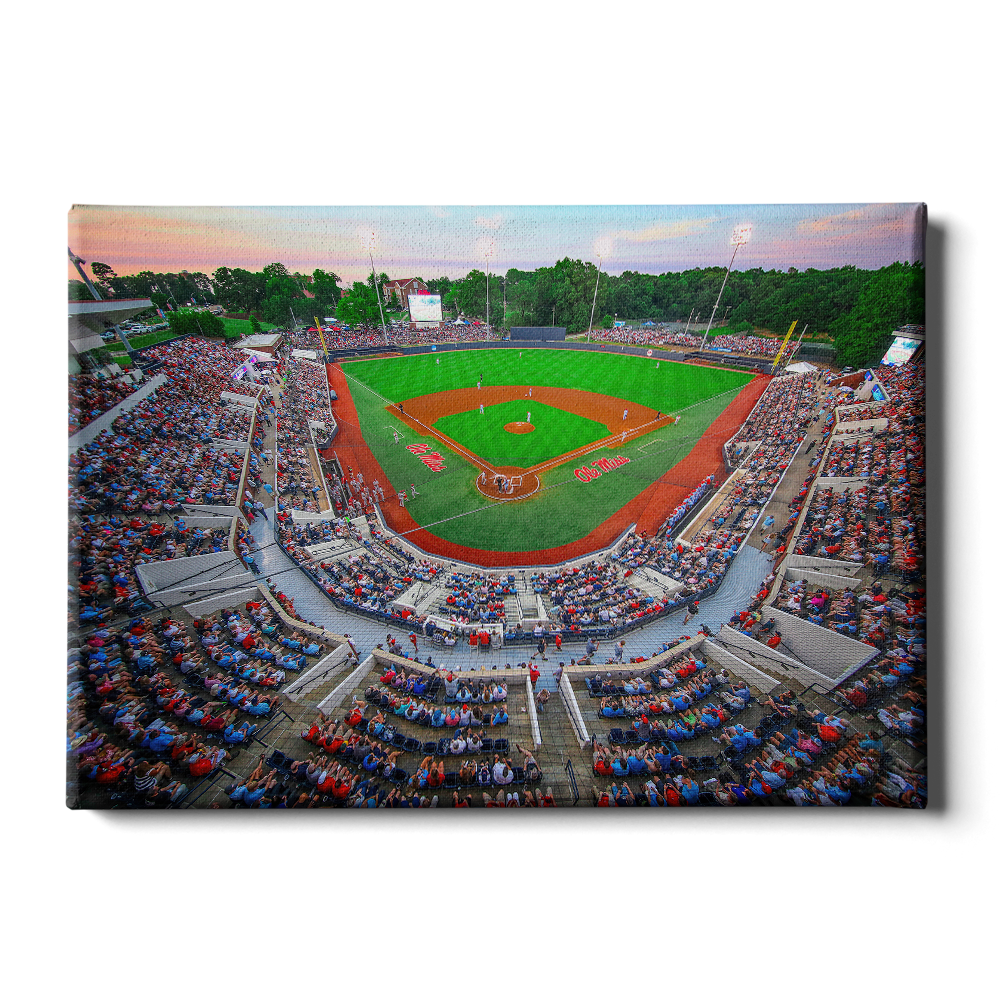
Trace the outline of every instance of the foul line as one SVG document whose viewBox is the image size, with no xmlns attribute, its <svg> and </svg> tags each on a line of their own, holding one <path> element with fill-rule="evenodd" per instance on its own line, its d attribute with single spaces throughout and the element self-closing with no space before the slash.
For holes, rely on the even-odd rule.
<svg viewBox="0 0 1000 1000">
<path fill-rule="evenodd" d="M 450 521 L 515 502 L 522 498 L 512 498 L 508 500 L 500 500 L 465 512 L 432 522 L 404 531 L 393 532 L 401 537 Z M 542 465 L 533 467 L 526 471 L 533 472 L 546 468 L 561 465 L 575 457 L 581 457 L 591 452 L 607 446 L 608 442 L 618 438 L 618 434 L 574 452 L 568 453 Z M 341 373 L 348 379 L 370 392 L 378 398 L 391 406 L 397 405 L 355 377 L 350 375 L 341 367 Z M 679 413 L 733 392 L 743 390 L 728 390 L 694 403 L 674 412 Z M 564 480 L 541 487 L 535 493 L 544 492 L 578 481 L 574 475 Z M 428 430 L 429 434 L 449 446 L 449 439 L 430 428 L 417 418 L 410 416 L 411 420 Z M 474 463 L 494 474 L 496 471 L 454 443 L 455 449 L 461 454 L 465 454 Z M 682 445 L 688 441 L 699 440 L 707 436 L 703 434 L 693 438 L 678 438 L 666 447 Z M 662 454 L 662 450 L 648 455 L 641 455 L 632 461 L 638 462 Z M 661 485 L 670 485 L 685 489 L 692 488 L 687 484 L 665 482 Z M 634 433 L 651 424 L 656 424 L 661 421 L 654 420 L 646 423 L 635 429 Z M 626 467 L 621 466 L 609 471 L 620 471 Z M 652 444 L 657 442 L 648 442 Z"/>
<path fill-rule="evenodd" d="M 431 428 L 418 418 L 412 415 L 407 415 L 404 411 L 400 410 L 401 415 L 406 417 L 425 429 L 428 434 L 462 457 L 490 473 L 496 476 L 496 470 L 472 453 L 465 449 L 456 442 Z M 361 386 L 392 407 L 399 408 L 397 404 L 382 395 L 356 378 L 348 374 L 341 369 L 342 373 L 347 378 Z"/>
</svg>

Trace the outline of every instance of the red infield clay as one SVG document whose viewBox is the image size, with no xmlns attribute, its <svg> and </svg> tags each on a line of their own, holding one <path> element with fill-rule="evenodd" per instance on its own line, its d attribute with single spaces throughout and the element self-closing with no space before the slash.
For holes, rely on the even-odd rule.
<svg viewBox="0 0 1000 1000">
<path fill-rule="evenodd" d="M 634 522 L 638 531 L 655 532 L 672 510 L 709 474 L 715 474 L 719 483 L 725 471 L 721 447 L 736 431 L 759 400 L 770 380 L 770 376 L 758 375 L 747 385 L 709 427 L 688 455 L 659 479 L 583 538 L 563 546 L 522 552 L 493 551 L 465 546 L 442 539 L 419 526 L 406 509 L 390 502 L 382 504 L 382 513 L 389 527 L 415 545 L 429 553 L 486 566 L 523 566 L 567 562 L 608 545 Z M 348 383 L 339 365 L 327 364 L 328 381 L 339 397 L 333 405 L 339 428 L 335 446 L 322 454 L 329 459 L 335 451 L 345 469 L 362 470 L 368 482 L 377 478 L 391 499 L 389 480 L 363 439 Z"/>
<path fill-rule="evenodd" d="M 503 427 L 505 431 L 515 434 L 523 434 L 530 433 L 536 429 L 531 423 L 516 421 L 507 424 Z"/>
</svg>

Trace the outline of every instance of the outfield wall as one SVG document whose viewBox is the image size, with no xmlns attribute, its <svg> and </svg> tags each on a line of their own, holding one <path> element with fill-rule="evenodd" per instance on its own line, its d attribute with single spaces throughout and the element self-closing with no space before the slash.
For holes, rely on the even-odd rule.
<svg viewBox="0 0 1000 1000">
<path fill-rule="evenodd" d="M 436 354 L 442 351 L 480 351 L 492 348 L 523 351 L 540 349 L 552 351 L 602 351 L 606 354 L 633 354 L 639 357 L 651 357 L 663 361 L 683 361 L 687 355 L 682 351 L 670 351 L 626 344 L 613 345 L 605 344 L 589 344 L 575 340 L 559 341 L 515 340 L 475 340 L 467 342 L 449 340 L 434 344 L 381 345 L 361 350 L 356 348 L 340 351 L 332 351 L 325 357 L 329 363 L 357 360 L 388 352 L 395 354 Z"/>
</svg>

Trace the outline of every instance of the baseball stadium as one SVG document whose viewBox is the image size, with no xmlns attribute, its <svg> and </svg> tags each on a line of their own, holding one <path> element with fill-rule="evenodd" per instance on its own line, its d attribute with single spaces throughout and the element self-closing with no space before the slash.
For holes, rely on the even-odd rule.
<svg viewBox="0 0 1000 1000">
<path fill-rule="evenodd" d="M 924 339 L 921 205 L 864 206 L 906 245 L 877 247 L 879 268 L 861 271 L 839 257 L 806 271 L 795 256 L 771 261 L 742 215 L 720 221 L 710 264 L 693 266 L 702 245 L 637 263 L 571 260 L 540 264 L 510 236 L 507 271 L 490 273 L 493 243 L 471 249 L 463 278 L 428 280 L 379 274 L 374 250 L 315 257 L 307 274 L 273 263 L 256 272 L 198 259 L 165 273 L 116 266 L 97 207 L 70 214 L 69 645 L 67 804 L 74 809 L 856 806 L 925 807 Z M 147 219 L 118 215 L 119 240 L 156 241 Z M 405 257 L 407 209 L 397 232 L 382 234 L 386 267 Z M 898 315 L 872 314 L 869 303 L 888 287 L 903 289 Z M 796 206 L 786 226 L 831 216 L 831 206 Z M 561 220 L 573 233 L 616 209 Z"/>
</svg>

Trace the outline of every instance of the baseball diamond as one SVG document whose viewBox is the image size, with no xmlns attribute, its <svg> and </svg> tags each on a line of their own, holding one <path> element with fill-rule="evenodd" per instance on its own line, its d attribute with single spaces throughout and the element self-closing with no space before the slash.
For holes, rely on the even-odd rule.
<svg viewBox="0 0 1000 1000">
<path fill-rule="evenodd" d="M 656 531 L 663 519 L 707 474 L 722 472 L 722 445 L 749 414 L 769 379 L 723 368 L 664 362 L 600 351 L 572 354 L 540 348 L 525 352 L 490 350 L 328 364 L 341 431 L 332 453 L 372 477 L 395 483 L 416 480 L 421 494 L 404 508 L 388 505 L 382 512 L 388 526 L 424 550 L 485 565 L 521 565 L 576 557 L 607 545 L 633 522 L 639 530 Z M 508 426 L 527 423 L 530 412 L 531 433 L 511 433 Z"/>
</svg>

